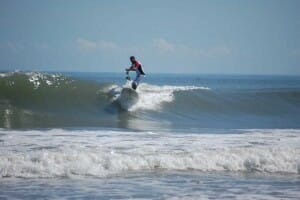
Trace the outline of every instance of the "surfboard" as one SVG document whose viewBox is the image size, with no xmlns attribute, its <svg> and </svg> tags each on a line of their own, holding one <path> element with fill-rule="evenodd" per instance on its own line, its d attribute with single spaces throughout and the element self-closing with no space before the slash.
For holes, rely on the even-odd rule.
<svg viewBox="0 0 300 200">
<path fill-rule="evenodd" d="M 130 88 L 123 88 L 118 99 L 119 102 L 122 108 L 127 109 L 128 109 L 138 102 L 139 97 L 137 92 L 134 89 Z"/>
</svg>

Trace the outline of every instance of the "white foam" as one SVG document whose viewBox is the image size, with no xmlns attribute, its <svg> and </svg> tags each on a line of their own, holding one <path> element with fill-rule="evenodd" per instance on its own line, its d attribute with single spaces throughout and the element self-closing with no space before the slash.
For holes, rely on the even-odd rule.
<svg viewBox="0 0 300 200">
<path fill-rule="evenodd" d="M 36 72 L 26 72 L 28 73 L 24 73 L 28 76 L 28 80 L 34 85 L 34 89 L 38 89 L 40 86 L 42 81 L 46 81 L 47 86 L 48 85 L 52 85 L 51 84 L 47 84 L 51 81 L 47 80 L 47 76 L 43 75 L 42 73 Z"/>
<path fill-rule="evenodd" d="M 9 75 L 6 74 L 8 73 L 0 73 L 0 77 L 3 78 Z"/>
<path fill-rule="evenodd" d="M 0 77 L 3 78 L 12 76 L 14 73 L 18 73 L 18 71 L 13 71 L 15 72 L 4 72 L 0 73 Z"/>
<path fill-rule="evenodd" d="M 140 95 L 139 96 L 139 100 L 136 105 L 135 105 L 131 108 L 131 112 L 132 111 L 139 109 L 148 110 L 158 110 L 160 109 L 162 104 L 165 103 L 172 102 L 174 99 L 174 92 L 180 91 L 199 90 L 205 90 L 210 89 L 205 87 L 191 86 L 171 86 L 167 85 L 163 86 L 152 85 L 144 83 L 143 83 L 141 84 L 140 84 L 137 90 L 137 91 Z"/>
<path fill-rule="evenodd" d="M 120 94 L 122 89 L 122 88 L 117 85 L 112 85 L 108 86 L 103 88 L 104 89 L 99 90 L 99 92 L 103 92 L 106 93 L 114 99 L 112 100 L 116 100 Z"/>
<path fill-rule="evenodd" d="M 285 173 L 300 174 L 300 130 L 248 130 L 243 134 L 183 134 L 136 132 L 98 131 L 72 131 L 56 129 L 47 131 L 12 131 L 0 130 L 2 142 L 0 148 L 0 177 L 42 177 L 81 176 L 90 176 L 103 177 L 137 171 L 162 169 L 167 170 L 184 170 L 250 172 Z"/>
<path fill-rule="evenodd" d="M 140 109 L 143 110 L 159 110 L 161 107 L 163 103 L 168 103 L 173 101 L 174 99 L 174 92 L 180 91 L 199 90 L 206 90 L 210 89 L 206 87 L 192 86 L 172 86 L 166 85 L 162 86 L 154 85 L 143 83 L 141 83 L 137 89 L 137 93 L 139 94 L 139 98 L 138 102 L 134 105 L 128 106 L 123 108 L 129 111 L 135 111 Z M 108 93 L 114 96 L 113 100 L 117 100 L 119 98 L 121 89 L 124 87 L 130 87 L 130 82 L 127 82 L 126 84 L 121 87 L 114 85 L 108 88 L 105 88 L 103 91 Z M 121 105 L 127 105 L 126 102 L 121 102 Z"/>
<path fill-rule="evenodd" d="M 38 89 L 43 83 L 49 86 L 56 85 L 56 88 L 59 84 L 60 85 L 59 81 L 64 81 L 65 79 L 62 75 L 56 74 L 48 74 L 37 72 L 24 72 L 26 73 L 21 73 L 28 77 L 28 81 L 33 84 L 34 88 L 34 89 Z M 10 76 L 20 72 L 13 72 L 9 74 Z M 68 84 L 70 82 L 72 82 L 72 80 L 71 81 L 67 81 L 64 83 Z"/>
<path fill-rule="evenodd" d="M 48 80 L 46 80 L 46 84 L 50 86 L 50 85 L 54 85 L 52 84 L 54 83 Z"/>
</svg>

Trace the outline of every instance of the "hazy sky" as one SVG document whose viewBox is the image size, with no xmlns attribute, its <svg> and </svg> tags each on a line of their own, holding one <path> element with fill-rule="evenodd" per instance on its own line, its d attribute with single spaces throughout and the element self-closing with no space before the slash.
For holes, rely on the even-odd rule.
<svg viewBox="0 0 300 200">
<path fill-rule="evenodd" d="M 284 0 L 254 1 L 238 0 L 234 1 L 226 0 L 211 1 L 189 0 L 185 1 L 143 0 L 136 1 L 130 0 L 85 1 L 63 0 L 59 1 L 53 0 L 34 1 L 30 0 L 0 0 L 0 71 L 7 70 L 38 70 L 120 72 L 129 65 L 129 56 L 134 55 L 142 62 L 146 72 L 225 73 L 264 74 L 295 74 L 300 75 L 300 1 Z"/>
</svg>

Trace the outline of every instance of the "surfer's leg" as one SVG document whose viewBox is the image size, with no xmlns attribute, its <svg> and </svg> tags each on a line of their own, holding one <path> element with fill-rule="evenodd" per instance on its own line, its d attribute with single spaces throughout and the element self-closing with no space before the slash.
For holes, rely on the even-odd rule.
<svg viewBox="0 0 300 200">
<path fill-rule="evenodd" d="M 142 77 L 140 74 L 137 74 L 136 78 L 135 79 L 132 84 L 132 88 L 135 89 L 136 89 L 139 84 L 140 81 Z"/>
<path fill-rule="evenodd" d="M 138 85 L 134 82 L 132 82 L 132 89 L 136 90 L 137 86 Z"/>
</svg>

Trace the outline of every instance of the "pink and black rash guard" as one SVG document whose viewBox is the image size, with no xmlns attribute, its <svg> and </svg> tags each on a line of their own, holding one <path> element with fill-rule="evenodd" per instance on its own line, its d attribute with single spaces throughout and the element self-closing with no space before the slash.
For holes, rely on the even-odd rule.
<svg viewBox="0 0 300 200">
<path fill-rule="evenodd" d="M 136 71 L 137 74 L 141 75 L 145 75 L 144 71 L 143 73 L 142 65 L 139 61 L 135 60 L 134 62 L 133 60 L 132 66 Z"/>
</svg>

